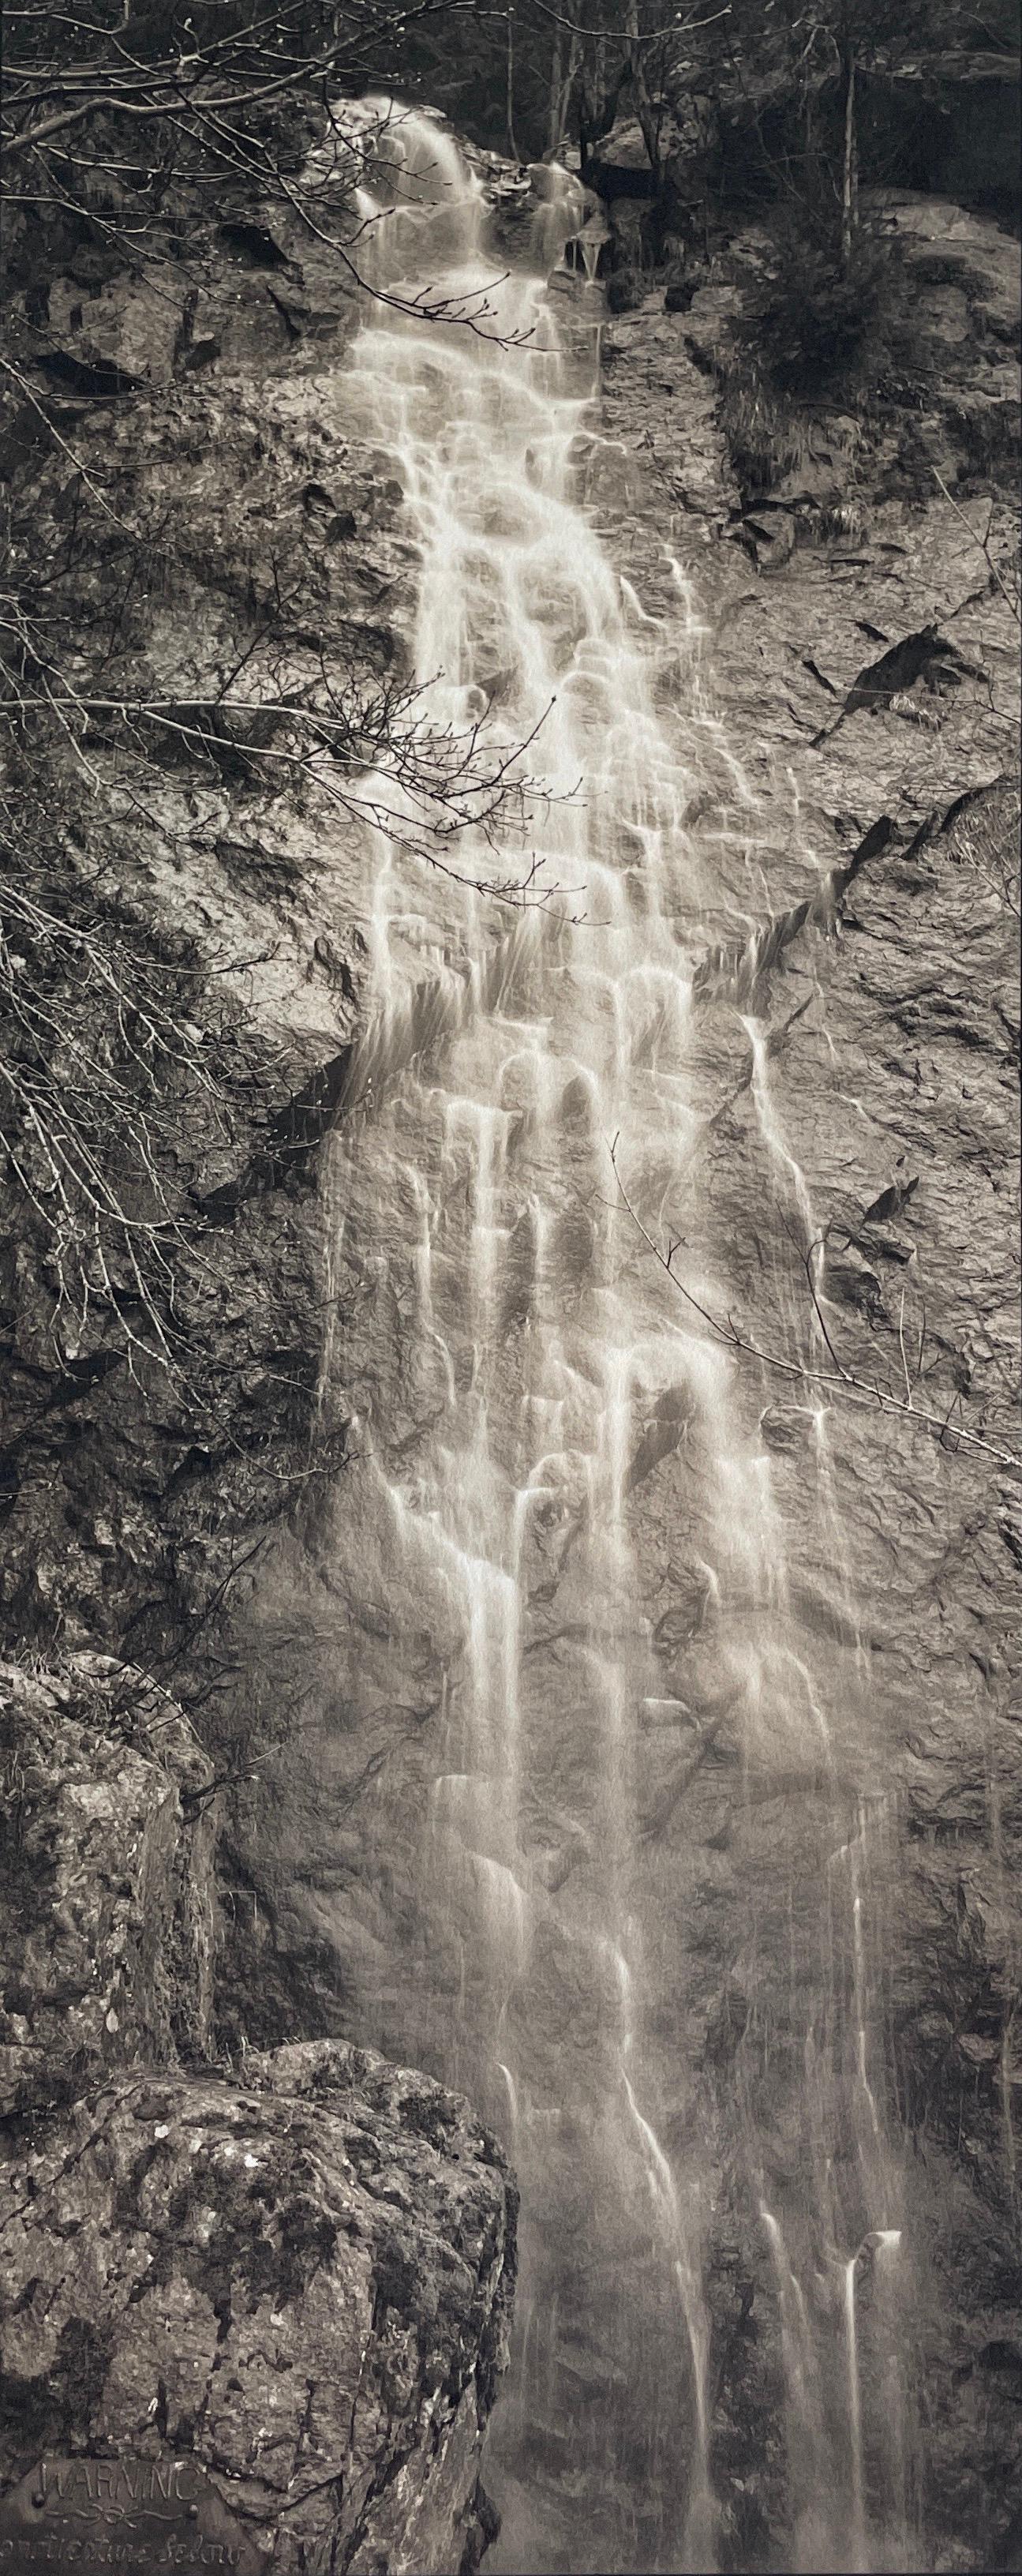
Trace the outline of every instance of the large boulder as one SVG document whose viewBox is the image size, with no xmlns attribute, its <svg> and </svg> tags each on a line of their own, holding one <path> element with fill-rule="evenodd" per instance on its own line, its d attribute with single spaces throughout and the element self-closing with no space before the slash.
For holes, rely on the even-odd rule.
<svg viewBox="0 0 1022 2576">
<path fill-rule="evenodd" d="M 505 2357 L 505 2320 L 513 2273 L 515 2195 L 502 2156 L 465 2105 L 425 2078 L 338 2042 L 247 2055 L 242 2076 L 123 2073 L 87 2100 L 38 2120 L 0 2177 L 5 2258 L 0 2334 L 7 2401 L 0 2417 L 0 2481 L 10 2489 L 47 2453 L 160 2463 L 184 2456 L 212 2485 L 277 2575 L 471 2576 L 496 2522 L 477 2480 L 482 2433 Z"/>
<path fill-rule="evenodd" d="M 643 123 L 637 115 L 621 114 L 607 132 L 592 143 L 583 172 L 588 185 L 608 202 L 623 196 L 649 199 L 665 188 L 681 194 L 702 192 L 716 145 L 716 115 L 708 100 L 688 95 L 658 109 L 655 140 L 656 168 L 652 162 Z"/>
<path fill-rule="evenodd" d="M 4 1759 L 0 2190 L 6 2256 L 0 2305 L 0 2529 L 8 2553 L 44 2539 L 59 2554 L 67 2533 L 32 2524 L 37 2462 L 68 2457 L 205 2471 L 273 2569 L 454 2576 L 476 2567 L 496 2520 L 477 2480 L 482 2435 L 501 2367 L 513 2269 L 515 2193 L 499 2153 L 463 2104 L 430 2081 L 339 2043 L 296 2045 L 263 2057 L 241 2045 L 241 2082 L 208 2063 L 216 1945 L 216 1780 L 181 1708 L 140 1672 L 94 1653 L 0 1668 L 0 1743 Z"/>
</svg>

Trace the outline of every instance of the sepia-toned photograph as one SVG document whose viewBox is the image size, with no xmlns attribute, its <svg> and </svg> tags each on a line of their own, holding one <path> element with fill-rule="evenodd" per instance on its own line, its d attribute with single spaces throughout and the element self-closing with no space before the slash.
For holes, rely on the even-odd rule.
<svg viewBox="0 0 1022 2576">
<path fill-rule="evenodd" d="M 1019 0 L 3 0 L 0 243 L 0 2576 L 1022 2576 L 1022 1463 L 1019 1218 L 1021 213 Z"/>
</svg>

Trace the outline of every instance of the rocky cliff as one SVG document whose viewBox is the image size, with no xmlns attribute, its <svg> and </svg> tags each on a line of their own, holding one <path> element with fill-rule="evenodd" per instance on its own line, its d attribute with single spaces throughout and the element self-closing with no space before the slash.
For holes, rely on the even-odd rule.
<svg viewBox="0 0 1022 2576">
<path fill-rule="evenodd" d="M 83 463 L 129 531 L 162 498 L 145 590 L 127 584 L 103 723 L 84 746 L 104 780 L 103 816 L 68 782 L 55 914 L 134 957 L 133 1008 L 156 989 L 177 1039 L 162 1049 L 155 1153 L 176 1242 L 174 1301 L 122 1272 L 70 1295 L 38 1165 L 7 1173 L 5 1608 L 25 1651 L 6 1674 L 5 2189 L 11 2201 L 3 2476 L 15 2481 L 43 2450 L 190 2450 L 281 2569 L 470 2570 L 492 2528 L 478 2457 L 504 2349 L 514 2198 L 500 2153 L 460 2099 L 363 2051 L 368 2033 L 400 2056 L 412 2045 L 389 1960 L 416 1907 L 411 1865 L 450 1638 L 414 1594 L 380 1603 L 371 1544 L 350 1582 L 358 1413 L 367 1394 L 395 1452 L 413 1458 L 431 1402 L 406 1341 L 414 1242 L 340 1237 L 317 1155 L 347 1087 L 365 977 L 366 905 L 349 810 L 320 778 L 268 782 L 252 719 L 195 724 L 255 648 L 299 691 L 330 662 L 400 687 L 415 566 L 390 461 L 349 430 L 341 369 L 353 308 L 325 262 L 246 217 L 206 243 L 197 300 L 176 308 L 70 265 L 25 325 L 25 396 L 7 423 L 7 467 L 63 573 L 65 614 L 87 616 L 117 559 L 80 490 Z M 930 352 L 870 421 L 823 409 L 783 472 L 764 475 L 728 400 L 738 320 L 761 250 L 753 232 L 666 311 L 662 285 L 606 332 L 601 432 L 579 451 L 583 487 L 646 619 L 663 620 L 662 699 L 680 688 L 669 623 L 680 570 L 707 630 L 702 685 L 724 803 L 740 767 L 750 822 L 699 969 L 706 1227 L 727 1240 L 747 1335 L 782 1354 L 745 1378 L 777 1476 L 804 1631 L 858 1668 L 850 1596 L 868 1606 L 868 1678 L 888 1805 L 879 1841 L 896 2109 L 914 2157 L 927 2564 L 949 2573 L 1019 2563 L 1011 2420 L 1020 2377 L 1014 2131 L 1019 1796 L 1011 1600 L 1022 1548 L 1011 1466 L 1014 853 L 1012 555 L 1002 475 L 1019 388 L 1004 240 L 992 224 L 905 196 L 889 208 L 926 287 Z M 649 1866 L 678 1930 L 660 1971 L 673 2051 L 698 2074 L 724 2186 L 713 2246 L 713 2459 L 730 2567 L 765 2567 L 781 2523 L 770 2267 L 734 2178 L 737 2109 L 749 2063 L 786 2024 L 785 1945 L 774 1917 L 777 1851 L 795 1875 L 818 1780 L 738 1798 L 726 1740 L 708 1727 L 680 1768 L 651 1735 L 642 1752 Z M 651 1627 L 669 1687 L 706 1614 L 698 1473 L 677 1419 L 649 1418 L 630 1469 Z M 814 1423 L 784 1379 L 785 1332 L 807 1294 L 796 1172 L 826 1242 L 843 1390 L 826 1526 L 805 1461 Z M 110 1059 L 109 988 L 82 982 L 42 934 L 44 992 L 77 996 L 57 1086 Z M 115 712 L 140 675 L 179 732 L 124 783 Z M 793 2074 L 780 2043 L 765 2162 L 784 2197 Z M 372 1101 L 359 1100 L 359 1156 L 372 1198 Z M 766 1036 L 734 1056 L 735 1002 Z M 558 1566 L 549 1563 L 541 1630 L 556 1634 Z M 596 2344 L 576 2356 L 583 2393 L 600 2383 Z M 172 1367 L 152 1343 L 173 1308 Z"/>
<path fill-rule="evenodd" d="M 52 573 L 57 626 L 98 642 L 102 676 L 72 759 L 49 787 L 8 932 L 5 1218 L 4 1604 L 19 1659 L 4 1669 L 3 2116 L 3 2484 L 16 2483 L 44 2451 L 160 2459 L 169 2447 L 200 2464 L 273 2566 L 471 2570 L 493 2532 L 478 2456 L 505 2351 L 514 2257 L 514 2191 L 501 2155 L 456 2096 L 344 2046 L 255 2054 L 261 2022 L 280 2040 L 318 2027 L 291 1990 L 240 2020 L 221 1974 L 239 1901 L 219 1848 L 228 1784 L 258 1767 L 259 1743 L 231 1622 L 270 1531 L 303 1519 L 344 1458 L 344 1420 L 317 1412 L 321 1356 L 332 1313 L 315 1159 L 347 1072 L 366 942 L 351 894 L 344 760 L 324 782 L 274 759 L 272 706 L 330 665 L 369 727 L 401 689 L 410 562 L 393 475 L 337 418 L 336 377 L 354 306 L 338 264 L 229 209 L 189 241 L 180 290 L 119 273 L 85 226 L 68 227 L 67 268 L 15 315 L 17 372 L 6 392 L 5 452 L 17 523 Z M 249 704 L 209 719 L 227 674 L 261 664 Z M 41 805 L 30 738 L 13 756 L 31 828 Z M 268 1734 L 287 1737 L 295 1713 L 281 1706 Z"/>
<path fill-rule="evenodd" d="M 505 2363 L 515 2204 L 502 2157 L 463 2103 L 426 2079 L 335 2042 L 245 2051 L 236 2071 L 210 2049 L 210 2008 L 217 1947 L 216 1792 L 211 1766 L 175 1703 L 112 1657 L 67 1656 L 59 1672 L 12 1664 L 2 1673 L 4 1781 L 3 2232 L 1 2478 L 13 2489 L 44 2455 L 160 2463 L 169 2452 L 207 2471 L 262 2564 L 293 2569 L 473 2570 L 495 2523 L 479 2479 L 482 2434 Z"/>
<path fill-rule="evenodd" d="M 888 2008 L 900 2114 L 914 2151 L 911 2192 L 929 2271 L 919 2366 L 927 2475 L 924 2542 L 940 2569 L 1017 2565 L 1020 2527 L 1007 2428 L 1019 2358 L 1016 2167 L 1019 1784 L 1017 1645 L 1020 1492 L 1011 1463 L 1016 1395 L 1018 804 L 1012 736 L 1018 645 L 1017 542 L 998 471 L 970 422 L 994 403 L 1007 439 L 1018 393 L 1015 252 L 992 225 L 904 196 L 891 206 L 925 282 L 926 392 L 922 422 L 891 397 L 872 406 L 872 426 L 819 412 L 807 447 L 769 489 L 723 436 L 740 282 L 698 288 L 687 314 L 667 318 L 652 305 L 614 321 L 606 375 L 611 425 L 651 458 L 708 615 L 727 731 L 764 799 L 754 834 L 749 936 L 706 957 L 702 1004 L 721 1113 L 705 1158 L 705 1187 L 735 1253 L 748 1328 L 783 1352 L 783 1319 L 806 1295 L 796 1170 L 805 1176 L 826 1255 L 835 1357 L 849 1375 L 827 1524 L 809 1512 L 811 1423 L 775 1373 L 764 1376 L 762 1427 L 785 1503 L 806 1634 L 842 1639 L 841 1585 L 868 1606 L 871 1692 L 893 1818 Z M 773 1977 L 761 1946 L 752 1990 L 739 1927 L 768 1910 L 777 1843 L 798 1846 L 801 1787 L 738 1837 L 728 1788 L 703 1772 L 679 1808 L 663 1799 L 665 1838 L 702 1843 L 690 1895 L 707 1916 L 701 2028 L 690 2044 L 733 2082 Z M 756 2347 L 726 2264 L 721 2276 L 721 2451 L 743 2515 Z M 766 1024 L 765 1057 L 725 1067 L 713 1040 L 716 1015 L 733 996 Z M 659 1468 L 643 1505 L 651 1555 L 692 1511 L 683 1479 L 668 1502 Z M 764 1097 L 782 1153 L 780 1238 L 751 1176 L 762 1167 Z M 656 594 L 633 484 L 629 549 Z M 899 1382 L 905 1404 L 883 1414 L 861 1389 Z M 676 1556 L 663 1595 L 664 1617 L 679 1622 Z M 720 1905 L 736 1926 L 716 1962 Z M 952 1434 L 956 1421 L 978 1435 L 972 1455 Z M 779 2086 L 776 2174 L 786 2164 Z"/>
<path fill-rule="evenodd" d="M 993 224 L 904 196 L 889 207 L 913 260 L 941 259 L 924 371 L 854 417 L 818 407 L 799 450 L 767 477 L 734 427 L 735 326 L 760 244 L 747 238 L 671 312 L 660 289 L 606 327 L 600 431 L 579 455 L 587 501 L 646 622 L 664 706 L 681 713 L 692 678 L 672 643 L 680 585 L 689 585 L 705 632 L 698 757 L 710 767 L 695 826 L 747 799 L 746 833 L 717 838 L 719 928 L 697 967 L 700 1231 L 728 1249 L 736 1313 L 749 1344 L 744 1399 L 772 1460 L 805 1655 L 847 1676 L 847 1833 L 861 1833 L 880 1936 L 893 2117 L 910 2147 L 918 2549 L 935 2569 L 1015 2563 L 1018 2506 L 1010 2464 L 1018 2293 L 1013 2110 L 1017 1934 L 1011 1890 L 1020 1826 L 1012 1635 L 1019 1541 L 1013 1449 L 1017 802 L 1012 773 L 1017 647 L 1014 528 L 1003 475 L 1018 398 L 1009 245 Z M 669 1931 L 654 1975 L 665 2068 L 677 2066 L 676 2138 L 694 2068 L 701 2147 L 724 2181 L 711 2236 L 713 2475 L 725 2511 L 724 2565 L 768 2567 L 787 2513 L 776 2446 L 781 2365 L 770 2257 L 739 2178 L 746 2102 L 755 2091 L 764 2197 L 797 2192 L 800 2062 L 789 1958 L 811 1951 L 823 1775 L 813 1764 L 751 1782 L 715 1697 L 705 1465 L 681 1405 L 636 1425 L 629 1503 L 663 1692 L 706 1707 L 685 1754 L 651 1724 L 639 1747 L 643 1904 Z M 459 1631 L 448 1602 L 396 1572 L 355 1441 L 351 1493 L 267 1568 L 255 1605 L 263 1693 L 304 1698 L 302 1732 L 236 1805 L 237 1996 L 269 2023 L 300 1969 L 317 2028 L 357 2031 L 366 2018 L 395 2051 L 428 2024 L 393 1963 L 444 1936 L 420 1910 L 418 1839 Z M 440 1399 L 416 1346 L 415 1212 L 395 1193 L 389 1141 L 374 1164 L 371 1114 L 334 1184 L 347 1197 L 339 1362 L 402 1488 Z M 571 1556 L 536 1527 L 527 1651 L 565 1773 L 588 1756 L 570 1686 Z M 807 1305 L 807 1228 L 826 1248 L 835 1414 L 821 1507 L 819 1423 L 788 1373 Z M 534 2005 L 542 2045 L 567 2067 L 596 2057 L 600 2038 L 553 1947 L 537 1963 Z M 522 2390 L 516 2470 L 557 2529 L 563 2460 L 548 2408 Z M 608 2381 L 595 2263 L 565 2350 L 596 2422 Z M 508 1405 L 530 1297 L 526 1218 L 507 1293 Z M 580 2267 L 590 2263 L 582 2201 L 558 2212 Z M 588 2470 L 594 2534 L 621 2467 Z M 547 1884 L 557 1889 L 579 1855 L 552 1851 Z M 443 2064 L 448 2039 L 433 2023 L 428 2063 Z M 867 1738 L 868 1798 L 855 1814 Z M 779 1888 L 802 1890 L 786 1923 Z"/>
</svg>

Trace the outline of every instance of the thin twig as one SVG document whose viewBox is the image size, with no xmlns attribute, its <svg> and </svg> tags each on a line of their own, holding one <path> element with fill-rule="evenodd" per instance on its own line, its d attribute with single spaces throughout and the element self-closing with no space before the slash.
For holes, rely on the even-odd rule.
<svg viewBox="0 0 1022 2576">
<path fill-rule="evenodd" d="M 986 538 L 980 537 L 963 509 L 948 488 L 936 465 L 931 463 L 931 471 L 943 494 L 965 526 L 972 540 L 986 561 L 993 581 L 1000 590 L 1015 621 L 1022 624 L 1022 587 L 1012 596 L 994 559 L 989 546 L 989 522 Z"/>
<path fill-rule="evenodd" d="M 834 1388 L 858 1409 L 875 1410 L 909 1419 L 944 1442 L 957 1395 L 945 1417 L 924 1410 L 839 1364 L 832 1372 L 804 1359 L 793 1360 L 767 1348 L 740 1327 L 729 1312 L 725 1322 L 695 1296 L 673 1267 L 674 1244 L 669 1255 L 645 1227 L 624 1187 L 618 1166 L 616 1136 L 609 1150 L 619 1196 L 638 1235 L 685 1302 L 709 1328 L 715 1338 L 738 1355 L 750 1357 L 777 1372 L 810 1387 Z M 960 1424 L 954 1425 L 954 1441 L 974 1452 L 985 1455 L 1013 1474 L 1022 1475 L 1022 1460 Z"/>
</svg>

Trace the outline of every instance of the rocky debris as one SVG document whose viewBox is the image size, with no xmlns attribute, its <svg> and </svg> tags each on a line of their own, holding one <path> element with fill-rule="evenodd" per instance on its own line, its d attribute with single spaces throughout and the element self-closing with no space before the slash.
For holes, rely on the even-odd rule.
<svg viewBox="0 0 1022 2576">
<path fill-rule="evenodd" d="M 42 2113 L 142 2055 L 157 2065 L 207 2056 L 216 1940 L 215 1856 L 216 1810 L 213 1767 L 177 1705 L 142 1674 L 101 1654 L 82 1652 L 55 1666 L 37 1662 L 0 1665 L 0 1755 L 5 1793 L 2 1813 L 0 2115 Z"/>
<path fill-rule="evenodd" d="M 239 2077 L 142 2073 L 117 2078 L 73 2108 L 36 2121 L 0 2175 L 6 2265 L 0 2323 L 5 2395 L 0 2421 L 0 2476 L 13 2485 L 44 2450 L 157 2459 L 167 2449 L 193 2457 L 279 2575 L 471 2576 L 496 2523 L 478 2478 L 481 2436 L 505 2362 L 507 2314 L 514 2275 L 515 2195 L 503 2160 L 466 2105 L 423 2077 L 338 2043 L 312 2043 L 247 2057 Z"/>
</svg>

